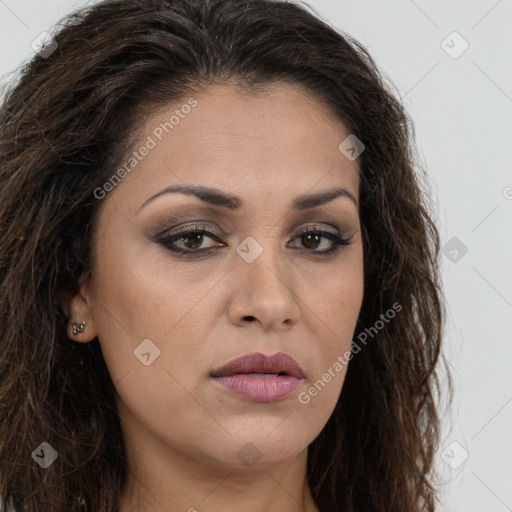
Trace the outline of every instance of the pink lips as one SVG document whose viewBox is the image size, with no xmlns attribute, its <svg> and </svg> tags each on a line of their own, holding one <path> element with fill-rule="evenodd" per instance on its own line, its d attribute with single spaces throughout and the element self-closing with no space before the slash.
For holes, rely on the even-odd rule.
<svg viewBox="0 0 512 512">
<path fill-rule="evenodd" d="M 277 401 L 287 396 L 295 390 L 304 379 L 304 374 L 302 369 L 295 360 L 283 353 L 279 353 L 269 356 L 259 353 L 254 353 L 235 359 L 219 369 L 212 372 L 211 376 L 215 382 L 235 395 L 253 402 L 265 403 Z"/>
</svg>

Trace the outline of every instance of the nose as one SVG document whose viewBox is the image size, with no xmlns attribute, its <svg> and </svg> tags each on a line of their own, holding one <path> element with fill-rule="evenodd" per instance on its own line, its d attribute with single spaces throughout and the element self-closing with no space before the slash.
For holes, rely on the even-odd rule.
<svg viewBox="0 0 512 512">
<path fill-rule="evenodd" d="M 251 322 L 260 324 L 265 331 L 283 331 L 288 330 L 298 322 L 300 311 L 299 305 L 300 301 L 296 294 L 292 273 L 276 250 L 267 246 L 257 258 L 250 263 L 240 257 L 236 263 L 231 273 L 235 283 L 228 310 L 229 319 L 235 325 L 243 326 Z"/>
</svg>

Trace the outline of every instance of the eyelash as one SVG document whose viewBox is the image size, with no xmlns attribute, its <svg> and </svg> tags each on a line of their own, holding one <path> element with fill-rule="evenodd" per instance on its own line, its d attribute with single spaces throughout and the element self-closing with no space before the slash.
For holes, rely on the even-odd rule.
<svg viewBox="0 0 512 512">
<path fill-rule="evenodd" d="M 156 241 L 168 250 L 185 258 L 192 258 L 201 256 L 212 252 L 219 247 L 211 247 L 204 249 L 178 249 L 172 246 L 173 242 L 185 239 L 193 235 L 205 235 L 220 242 L 219 236 L 198 225 L 189 226 L 178 232 L 170 236 L 157 237 Z M 312 234 L 320 235 L 320 238 L 326 238 L 332 241 L 334 245 L 331 249 L 320 251 L 311 250 L 307 252 L 324 257 L 333 257 L 340 251 L 351 243 L 352 237 L 345 237 L 339 236 L 331 232 L 312 227 L 308 227 L 297 234 L 294 238 L 298 238 Z"/>
</svg>

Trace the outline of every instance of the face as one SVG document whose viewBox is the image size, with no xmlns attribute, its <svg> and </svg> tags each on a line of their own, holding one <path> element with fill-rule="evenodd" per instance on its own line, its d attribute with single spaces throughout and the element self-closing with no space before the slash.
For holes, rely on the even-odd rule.
<svg viewBox="0 0 512 512">
<path fill-rule="evenodd" d="M 212 86 L 182 103 L 163 108 L 146 122 L 137 147 L 137 163 L 102 200 L 93 252 L 92 278 L 82 283 L 81 292 L 69 303 L 73 318 L 87 323 L 83 332 L 70 338 L 85 342 L 97 336 L 118 395 L 118 408 L 124 434 L 134 453 L 141 450 L 229 467 L 241 467 L 250 457 L 263 468 L 301 454 L 324 427 L 338 400 L 347 368 L 338 361 L 350 348 L 363 296 L 363 251 L 358 211 L 359 189 L 358 162 L 346 158 L 337 147 L 349 135 L 343 124 L 309 94 L 293 86 L 283 84 L 270 86 L 265 93 L 247 94 L 223 85 Z M 217 371 L 238 357 L 257 354 L 225 372 Z M 175 186 L 203 187 L 189 193 L 165 190 Z"/>
</svg>

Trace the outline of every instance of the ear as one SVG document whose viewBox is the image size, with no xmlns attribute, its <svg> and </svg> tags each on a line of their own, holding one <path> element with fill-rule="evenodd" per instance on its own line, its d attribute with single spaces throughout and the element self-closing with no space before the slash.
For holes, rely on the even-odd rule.
<svg viewBox="0 0 512 512">
<path fill-rule="evenodd" d="M 85 343 L 92 341 L 97 335 L 94 325 L 92 311 L 92 302 L 88 277 L 84 273 L 80 278 L 78 284 L 78 292 L 74 293 L 67 291 L 62 292 L 61 304 L 64 312 L 68 319 L 67 330 L 66 330 L 68 338 L 76 342 Z"/>
</svg>

